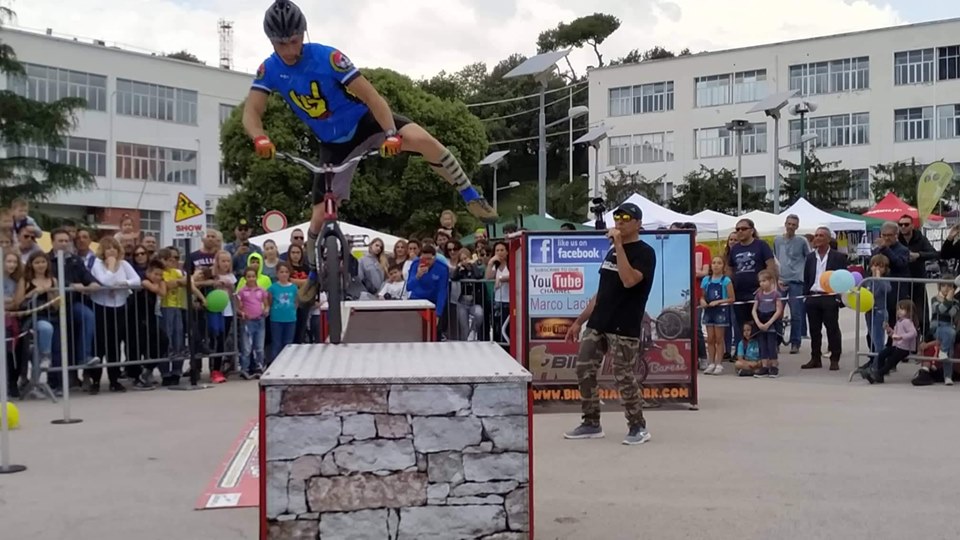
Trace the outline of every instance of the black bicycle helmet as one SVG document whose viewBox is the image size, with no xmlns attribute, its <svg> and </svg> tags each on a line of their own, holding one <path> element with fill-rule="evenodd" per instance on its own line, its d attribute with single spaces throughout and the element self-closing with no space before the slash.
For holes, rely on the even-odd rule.
<svg viewBox="0 0 960 540">
<path fill-rule="evenodd" d="M 264 30 L 268 38 L 273 41 L 282 41 L 303 33 L 305 32 L 307 27 L 306 20 L 301 10 L 294 3 L 287 0 L 275 0 L 273 4 L 267 9 L 264 19 Z"/>
</svg>

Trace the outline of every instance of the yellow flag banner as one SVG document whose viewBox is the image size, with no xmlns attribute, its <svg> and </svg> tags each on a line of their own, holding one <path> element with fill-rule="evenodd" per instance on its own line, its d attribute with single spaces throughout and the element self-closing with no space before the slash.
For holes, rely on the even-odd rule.
<svg viewBox="0 0 960 540">
<path fill-rule="evenodd" d="M 919 219 L 921 223 L 925 222 L 939 202 L 941 197 L 953 178 L 953 170 L 951 166 L 943 161 L 939 161 L 931 164 L 924 170 L 918 182 L 917 195 L 917 206 L 919 214 Z"/>
</svg>

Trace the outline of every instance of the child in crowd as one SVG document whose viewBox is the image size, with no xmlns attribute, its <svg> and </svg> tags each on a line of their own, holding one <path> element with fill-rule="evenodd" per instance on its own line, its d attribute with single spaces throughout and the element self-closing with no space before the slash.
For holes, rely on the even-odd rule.
<svg viewBox="0 0 960 540">
<path fill-rule="evenodd" d="M 241 368 L 240 377 L 246 380 L 259 377 L 263 369 L 265 330 L 265 320 L 269 313 L 269 293 L 257 284 L 258 270 L 248 267 L 244 272 L 244 283 L 237 293 L 239 300 L 238 312 L 243 322 L 243 349 L 241 357 Z"/>
<path fill-rule="evenodd" d="M 749 377 L 754 375 L 762 366 L 760 359 L 760 350 L 759 341 L 755 338 L 753 324 L 748 322 L 743 324 L 742 329 L 742 340 L 737 344 L 736 351 L 735 369 L 738 375 L 742 377 Z"/>
<path fill-rule="evenodd" d="M 284 262 L 279 262 L 276 266 L 276 273 L 277 281 L 272 284 L 269 289 L 269 306 L 271 333 L 271 361 L 277 357 L 284 347 L 294 342 L 297 314 L 297 299 L 298 287 L 290 281 L 291 273 L 290 266 Z"/>
<path fill-rule="evenodd" d="M 136 232 L 134 219 L 128 214 L 123 214 L 120 224 L 120 231 L 113 236 L 124 246 L 125 246 L 132 242 L 132 243 L 136 244 L 139 239 L 139 234 Z"/>
<path fill-rule="evenodd" d="M 148 263 L 144 278 L 141 282 L 143 297 L 141 302 L 136 304 L 136 327 L 138 349 L 137 356 L 149 359 L 166 357 L 168 353 L 170 340 L 163 330 L 163 319 L 157 315 L 157 303 L 167 295 L 167 287 L 163 277 L 167 267 L 165 263 L 155 259 Z M 159 369 L 163 381 L 169 386 L 173 381 L 169 377 L 169 363 L 163 362 L 154 365 L 145 365 L 134 383 L 134 388 L 149 389 L 154 388 L 153 377 L 153 371 L 155 367 Z"/>
<path fill-rule="evenodd" d="M 11 209 L 12 224 L 15 235 L 22 229 L 28 226 L 32 227 L 38 237 L 42 236 L 43 232 L 34 219 L 29 216 L 29 204 L 27 200 L 20 198 L 12 200 Z"/>
<path fill-rule="evenodd" d="M 874 304 L 871 310 L 865 314 L 866 323 L 870 338 L 871 352 L 878 354 L 884 349 L 887 339 L 887 335 L 884 329 L 884 325 L 888 320 L 887 302 L 892 289 L 890 282 L 869 280 L 865 287 L 873 293 Z M 873 256 L 870 261 L 870 271 L 872 277 L 881 278 L 886 276 L 889 272 L 889 260 L 885 255 L 879 254 Z"/>
<path fill-rule="evenodd" d="M 885 332 L 892 340 L 892 345 L 885 347 L 877 357 L 869 364 L 860 370 L 861 376 L 871 384 L 884 382 L 884 377 L 891 369 L 908 357 L 910 353 L 916 349 L 918 333 L 913 317 L 914 307 L 912 300 L 904 299 L 897 302 L 897 321 L 895 327 L 891 329 L 889 325 L 885 325 Z"/>
<path fill-rule="evenodd" d="M 158 251 L 157 257 L 164 265 L 162 276 L 165 286 L 166 292 L 161 298 L 161 314 L 163 326 L 171 346 L 170 351 L 172 355 L 182 354 L 185 349 L 184 328 L 183 322 L 186 308 L 186 296 L 185 292 L 186 278 L 184 273 L 179 267 L 179 255 L 173 248 L 165 248 Z M 163 385 L 168 386 L 178 384 L 181 373 L 181 363 L 173 362 L 163 379 Z"/>
<path fill-rule="evenodd" d="M 730 325 L 729 308 L 728 304 L 734 300 L 734 291 L 731 279 L 726 274 L 726 265 L 723 257 L 717 256 L 712 259 L 710 267 L 710 275 L 704 277 L 701 283 L 702 294 L 700 304 L 703 309 L 703 323 L 706 327 L 707 335 L 706 344 L 708 365 L 704 371 L 705 375 L 720 375 L 723 370 L 722 362 L 725 349 L 724 341 L 726 328 Z"/>
<path fill-rule="evenodd" d="M 955 298 L 956 288 L 955 283 L 940 283 L 938 293 L 931 301 L 931 329 L 939 344 L 939 355 L 943 368 L 944 384 L 949 386 L 953 385 L 953 363 L 947 360 L 952 356 L 957 333 L 955 323 L 960 309 L 960 305 Z M 944 275 L 942 279 L 953 281 L 953 276 Z"/>
<path fill-rule="evenodd" d="M 402 270 L 400 266 L 393 264 L 388 269 L 388 281 L 385 281 L 377 295 L 380 300 L 398 300 L 403 299 L 406 292 L 406 284 L 403 278 Z"/>
<path fill-rule="evenodd" d="M 214 314 L 208 312 L 208 319 L 215 319 L 216 323 L 212 324 L 208 323 L 213 351 L 219 355 L 223 354 L 226 350 L 226 342 L 233 326 L 234 309 L 232 292 L 235 288 L 237 280 L 233 272 L 233 259 L 230 253 L 226 251 L 219 251 L 216 257 L 213 269 L 213 287 L 227 292 L 231 299 L 222 313 Z M 222 356 L 211 357 L 211 382 L 215 384 L 225 383 L 229 372 L 228 365 Z M 211 317 L 214 315 L 220 316 L 217 318 Z M 218 327 L 217 323 L 222 323 Z"/>
<path fill-rule="evenodd" d="M 920 368 L 915 375 L 911 382 L 912 386 L 930 386 L 940 379 L 942 362 L 926 361 L 921 361 Z M 922 337 L 918 347 L 918 355 L 924 357 L 935 358 L 939 356 L 939 342 L 936 338 L 932 328 L 928 328 Z"/>
<path fill-rule="evenodd" d="M 755 377 L 764 377 L 775 378 L 779 377 L 778 358 L 778 349 L 780 341 L 780 323 L 783 313 L 783 304 L 781 294 L 777 289 L 773 273 L 768 270 L 762 270 L 758 274 L 760 289 L 755 295 L 755 300 L 752 313 L 753 319 L 758 328 L 759 353 L 761 361 L 761 369 L 755 373 Z"/>
</svg>

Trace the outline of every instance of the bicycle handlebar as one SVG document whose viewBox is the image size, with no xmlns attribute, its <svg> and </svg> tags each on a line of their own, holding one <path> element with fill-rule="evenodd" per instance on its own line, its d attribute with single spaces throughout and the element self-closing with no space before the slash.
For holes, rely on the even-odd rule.
<svg viewBox="0 0 960 540">
<path fill-rule="evenodd" d="M 356 163 L 370 156 L 377 155 L 379 151 L 372 151 L 354 157 L 347 160 L 338 165 L 328 164 L 323 164 L 317 165 L 303 158 L 280 152 L 275 153 L 277 158 L 285 159 L 297 164 L 316 174 L 337 173 L 345 171 Z"/>
</svg>

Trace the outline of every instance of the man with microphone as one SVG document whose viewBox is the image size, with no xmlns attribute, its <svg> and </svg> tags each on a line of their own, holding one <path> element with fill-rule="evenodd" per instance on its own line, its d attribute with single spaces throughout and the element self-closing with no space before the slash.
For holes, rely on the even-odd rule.
<svg viewBox="0 0 960 540">
<path fill-rule="evenodd" d="M 580 339 L 580 348 L 576 368 L 581 396 L 583 421 L 580 426 L 564 434 L 566 439 L 588 439 L 605 437 L 600 422 L 600 402 L 598 393 L 597 374 L 606 353 L 612 354 L 615 378 L 628 425 L 628 432 L 622 443 L 628 445 L 638 445 L 650 440 L 642 410 L 640 388 L 634 374 L 640 348 L 641 326 L 652 285 L 656 264 L 656 254 L 651 246 L 639 239 L 642 222 L 642 211 L 636 204 L 624 203 L 615 210 L 613 216 L 615 226 L 606 233 L 612 245 L 601 266 L 598 291 L 566 334 L 566 341 L 573 342 Z M 581 328 L 585 322 L 586 328 L 581 338 Z"/>
</svg>

